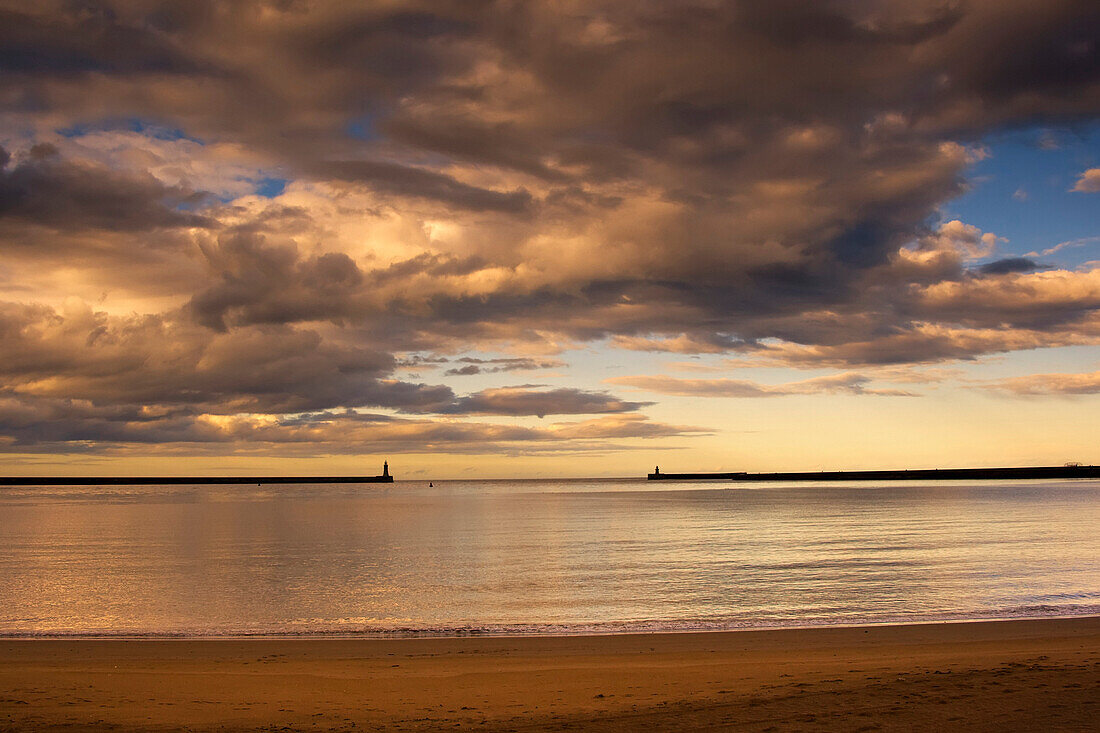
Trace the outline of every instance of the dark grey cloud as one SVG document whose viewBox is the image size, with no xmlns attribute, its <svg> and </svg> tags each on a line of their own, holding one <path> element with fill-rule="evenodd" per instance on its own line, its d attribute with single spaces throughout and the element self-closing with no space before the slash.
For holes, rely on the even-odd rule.
<svg viewBox="0 0 1100 733">
<path fill-rule="evenodd" d="M 466 376 L 485 373 L 494 373 L 539 370 L 557 368 L 565 366 L 564 361 L 553 359 L 538 359 L 523 357 L 484 359 L 469 357 L 462 357 L 454 361 L 465 365 L 446 370 L 443 374 L 454 376 Z"/>
<path fill-rule="evenodd" d="M 328 179 L 366 184 L 376 191 L 408 197 L 429 199 L 474 211 L 493 211 L 517 214 L 525 212 L 531 205 L 533 197 L 525 190 L 497 191 L 463 183 L 450 176 L 434 171 L 387 162 L 373 161 L 346 160 L 326 163 L 317 167 L 317 174 Z"/>
<path fill-rule="evenodd" d="M 319 320 L 339 320 L 350 315 L 365 278 L 358 266 L 347 254 L 337 252 L 302 258 L 293 244 L 269 242 L 263 232 L 246 228 L 222 232 L 216 243 L 202 250 L 213 274 L 213 283 L 190 299 L 189 310 L 199 323 L 219 331 L 227 331 L 227 318 L 231 316 L 234 325 L 279 324 Z"/>
<path fill-rule="evenodd" d="M 395 362 L 390 354 L 359 346 L 329 341 L 316 331 L 278 326 L 244 328 L 220 335 L 182 320 L 159 316 L 112 317 L 89 309 L 63 313 L 44 306 L 0 304 L 0 345 L 5 355 L 0 371 L 4 386 L 15 394 L 84 400 L 102 406 L 150 406 L 159 409 L 186 407 L 212 414 L 247 412 L 277 414 L 344 406 L 417 407 L 451 402 L 454 396 L 449 387 L 407 383 L 387 378 Z"/>
<path fill-rule="evenodd" d="M 1024 257 L 1013 257 L 1001 259 L 982 265 L 979 269 L 982 274 L 993 275 L 999 275 L 1024 272 L 1030 272 L 1041 268 L 1043 266 L 1028 258 Z"/>
<path fill-rule="evenodd" d="M 226 332 L 213 331 L 184 318 L 140 317 L 117 318 L 85 308 L 60 312 L 45 306 L 0 303 L 0 410 L 0 434 L 13 440 L 12 449 L 97 441 L 108 443 L 222 443 L 234 440 L 277 443 L 317 440 L 339 444 L 340 431 L 318 432 L 294 414 L 343 409 L 342 421 L 363 420 L 347 408 L 382 407 L 409 414 L 538 416 L 553 415 L 612 415 L 632 412 L 652 403 L 623 401 L 607 393 L 570 389 L 537 389 L 530 385 L 491 389 L 459 397 L 448 386 L 400 381 L 389 376 L 397 364 L 390 354 L 328 339 L 317 331 L 281 326 L 238 327 Z M 446 427 L 430 428 L 426 420 L 405 431 L 391 425 L 394 440 L 410 446 L 418 434 L 453 443 L 462 441 Z M 548 433 L 543 429 L 510 433 L 506 427 L 494 427 L 493 441 L 565 440 L 565 433 Z M 623 436 L 648 437 L 658 428 L 648 424 L 633 432 L 621 426 L 642 424 L 630 421 L 618 424 Z M 459 427 L 461 435 L 487 435 L 488 427 Z M 388 421 L 384 416 L 373 416 L 374 424 Z"/>
<path fill-rule="evenodd" d="M 163 228 L 194 227 L 212 227 L 213 219 L 188 209 L 199 208 L 207 201 L 204 194 L 164 185 L 152 176 L 123 173 L 101 165 L 62 160 L 54 146 L 46 144 L 32 146 L 26 156 L 13 162 L 9 153 L 0 147 L 0 221 L 32 224 L 67 230 L 100 229 L 118 231 L 144 231 Z"/>
<path fill-rule="evenodd" d="M 602 414 L 632 412 L 654 403 L 623 401 L 606 392 L 582 390 L 574 388 L 531 389 L 529 385 L 488 389 L 456 399 L 451 404 L 421 409 L 405 408 L 406 412 L 432 412 L 441 414 L 535 416 L 574 414 Z"/>
<path fill-rule="evenodd" d="M 48 76 L 70 76 L 92 74 L 192 74 L 202 71 L 201 65 L 184 49 L 178 48 L 170 35 L 158 32 L 146 25 L 122 23 L 107 3 L 44 3 L 33 8 L 16 2 L 13 8 L 0 8 L 0 70 L 9 75 Z"/>
<path fill-rule="evenodd" d="M 1093 332 L 1088 325 L 1100 303 L 1100 292 L 1089 273 L 1048 272 L 1040 282 L 1025 277 L 1040 266 L 1028 258 L 1005 258 L 971 270 L 967 260 L 987 253 L 994 240 L 972 227 L 952 221 L 936 230 L 925 229 L 917 246 L 864 271 L 851 287 L 828 295 L 816 289 L 816 276 L 796 268 L 775 268 L 764 278 L 739 290 L 705 283 L 601 281 L 567 292 L 550 287 L 503 289 L 475 295 L 451 291 L 447 284 L 501 270 L 480 258 L 462 259 L 423 255 L 370 271 L 341 254 L 304 257 L 294 247 L 268 242 L 263 234 L 250 230 L 224 232 L 206 254 L 217 280 L 192 298 L 188 308 L 198 322 L 222 332 L 234 326 L 325 321 L 357 329 L 356 334 L 392 348 L 434 348 L 454 340 L 476 340 L 496 331 L 523 338 L 534 332 L 562 333 L 582 341 L 615 336 L 617 345 L 629 348 L 691 352 L 775 352 L 760 343 L 777 337 L 794 344 L 829 348 L 828 363 L 843 365 L 847 353 L 855 364 L 886 364 L 969 358 L 986 353 L 1067 343 L 1076 334 Z M 454 376 L 532 368 L 535 360 L 491 361 L 465 357 L 445 373 Z M 999 338 L 987 333 L 969 337 L 958 329 L 1003 329 Z M 736 322 L 720 320 L 718 312 L 742 312 Z M 810 350 L 795 358 L 797 364 L 813 362 Z M 417 365 L 433 366 L 451 362 L 418 360 Z M 543 359 L 544 368 L 559 365 Z M 424 285 L 409 289 L 410 280 Z"/>
</svg>

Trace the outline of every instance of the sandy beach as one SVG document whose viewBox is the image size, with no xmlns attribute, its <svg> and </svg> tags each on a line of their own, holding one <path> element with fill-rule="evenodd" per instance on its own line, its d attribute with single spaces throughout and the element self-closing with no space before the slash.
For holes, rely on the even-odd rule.
<svg viewBox="0 0 1100 733">
<path fill-rule="evenodd" d="M 481 730 L 953 730 L 1094 730 L 1100 713 L 1100 618 L 784 630 L 606 636 L 379 640 L 364 639 L 138 640 L 0 640 L 0 730 L 372 730 L 476 729 Z"/>
</svg>

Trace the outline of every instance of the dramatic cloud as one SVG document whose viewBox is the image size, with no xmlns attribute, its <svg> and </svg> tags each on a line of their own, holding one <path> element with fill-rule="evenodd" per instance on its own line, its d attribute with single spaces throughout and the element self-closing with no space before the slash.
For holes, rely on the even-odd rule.
<svg viewBox="0 0 1100 733">
<path fill-rule="evenodd" d="M 525 386 L 490 389 L 459 398 L 446 386 L 409 383 L 387 377 L 396 364 L 391 355 L 327 341 L 316 331 L 275 326 L 240 327 L 225 333 L 213 332 L 184 320 L 156 317 L 113 318 L 74 302 L 61 313 L 47 307 L 0 303 L 0 341 L 6 349 L 0 368 L 4 444 L 10 449 L 35 445 L 98 442 L 150 443 L 169 442 L 199 443 L 235 440 L 257 443 L 295 442 L 310 432 L 285 426 L 301 424 L 282 415 L 343 407 L 385 407 L 407 413 L 527 416 L 622 413 L 635 411 L 651 403 L 622 401 L 607 393 L 568 388 L 540 389 Z M 666 427 L 643 421 L 624 423 L 639 429 L 592 437 L 651 437 Z M 565 439 L 570 433 L 560 426 L 493 441 Z M 335 432 L 323 442 L 334 442 L 340 433 Z M 511 366 L 523 360 L 503 360 Z"/>
<path fill-rule="evenodd" d="M 687 0 L 567 4 L 408 0 L 399 4 L 100 0 L 0 1 L 0 351 L 0 395 L 17 402 L 6 435 L 68 445 L 75 441 L 217 443 L 227 434 L 259 446 L 264 429 L 350 451 L 367 428 L 380 436 L 400 425 L 429 442 L 432 424 L 454 431 L 453 415 L 599 414 L 638 437 L 646 405 L 593 389 L 496 387 L 465 395 L 398 370 L 430 369 L 442 379 L 569 366 L 560 356 L 576 348 L 738 355 L 756 363 L 842 370 L 832 377 L 769 386 L 729 379 L 636 382 L 630 385 L 678 395 L 885 394 L 848 368 L 958 360 L 1022 349 L 1100 342 L 1100 270 L 1094 262 L 1073 270 L 1006 251 L 1003 236 L 942 215 L 944 205 L 968 190 L 967 168 L 985 156 L 987 135 L 1020 127 L 1088 124 L 1100 117 L 1100 5 L 1083 0 L 752 3 Z M 390 411 L 393 422 L 334 416 L 307 428 L 298 416 L 362 409 Z M 1081 173 L 1073 191 L 1097 191 L 1096 168 Z M 321 425 L 356 425 L 339 447 Z M 538 428 L 541 442 L 589 428 Z M 482 435 L 486 445 L 507 445 L 510 439 Z"/>
<path fill-rule="evenodd" d="M 316 413 L 284 418 L 256 415 L 219 416 L 163 413 L 146 409 L 98 408 L 85 401 L 15 398 L 0 393 L 0 451 L 69 453 L 104 452 L 117 455 L 174 453 L 182 455 L 220 454 L 230 445 L 235 453 L 288 456 L 361 453 L 366 445 L 371 451 L 424 453 L 438 451 L 473 454 L 502 453 L 577 453 L 627 450 L 638 446 L 615 441 L 645 440 L 706 434 L 701 428 L 655 423 L 640 415 L 609 416 L 577 422 L 556 423 L 537 428 L 489 423 L 396 418 L 391 416 L 348 411 Z"/>
<path fill-rule="evenodd" d="M 396 364 L 390 355 L 361 348 L 326 343 L 317 331 L 273 327 L 237 329 L 228 334 L 213 334 L 187 323 L 152 317 L 115 319 L 76 304 L 60 314 L 52 309 L 0 303 L 0 340 L 5 346 L 5 357 L 0 366 L 6 389 L 19 394 L 87 400 L 99 405 L 139 405 L 193 406 L 209 413 L 230 414 L 237 412 L 296 412 L 343 406 L 381 406 L 416 412 L 513 415 L 588 414 L 633 411 L 649 403 L 622 402 L 607 393 L 566 388 L 542 390 L 525 386 L 497 388 L 456 399 L 449 387 L 407 383 L 385 378 Z M 168 352 L 158 352 L 167 342 L 173 347 Z"/>
<path fill-rule="evenodd" d="M 212 334 L 202 327 L 166 317 L 138 316 L 116 319 L 76 303 L 61 313 L 45 307 L 0 304 L 0 338 L 5 354 L 0 370 L 6 390 L 25 395 L 86 400 L 98 405 L 189 407 L 212 415 L 245 412 L 283 413 L 346 406 L 409 407 L 449 403 L 454 397 L 449 387 L 406 383 L 385 378 L 394 365 L 391 355 L 360 347 L 327 342 L 317 331 L 279 327 L 240 329 L 228 334 Z"/>
</svg>

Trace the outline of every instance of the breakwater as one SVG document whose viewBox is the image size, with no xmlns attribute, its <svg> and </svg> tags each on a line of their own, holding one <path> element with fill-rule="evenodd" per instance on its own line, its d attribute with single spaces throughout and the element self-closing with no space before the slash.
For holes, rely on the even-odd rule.
<svg viewBox="0 0 1100 733">
<path fill-rule="evenodd" d="M 746 481 L 886 481 L 909 480 L 998 480 L 1100 478 L 1100 466 L 1067 465 L 1067 466 L 972 468 L 896 470 L 866 470 L 844 471 L 755 473 L 742 472 L 702 473 L 666 473 L 656 472 L 648 474 L 648 480 L 721 480 Z"/>
<path fill-rule="evenodd" d="M 393 483 L 393 477 L 389 475 L 375 476 L 304 476 L 282 477 L 274 476 L 228 477 L 189 476 L 157 477 L 0 477 L 0 485 L 9 486 L 70 486 L 136 485 L 223 484 L 313 484 L 354 483 Z"/>
</svg>

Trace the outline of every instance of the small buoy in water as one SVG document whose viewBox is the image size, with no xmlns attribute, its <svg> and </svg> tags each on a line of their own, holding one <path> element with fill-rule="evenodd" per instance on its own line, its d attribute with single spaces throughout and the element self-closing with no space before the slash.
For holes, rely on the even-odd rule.
<svg viewBox="0 0 1100 733">
<path fill-rule="evenodd" d="M 429 482 L 429 486 L 430 488 L 434 487 L 433 483 L 431 482 Z"/>
</svg>

